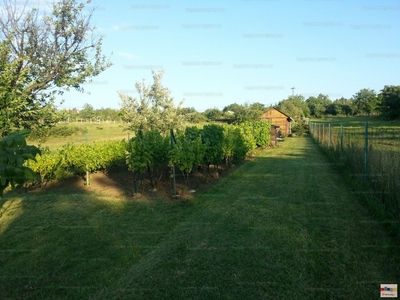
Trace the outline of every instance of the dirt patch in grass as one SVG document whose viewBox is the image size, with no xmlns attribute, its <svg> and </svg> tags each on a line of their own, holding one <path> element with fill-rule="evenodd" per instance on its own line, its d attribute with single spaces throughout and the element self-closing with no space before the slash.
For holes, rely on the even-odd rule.
<svg viewBox="0 0 400 300">
<path fill-rule="evenodd" d="M 178 196 L 173 197 L 173 186 L 169 168 L 164 169 L 161 176 L 160 174 L 161 179 L 154 182 L 155 187 L 152 187 L 148 176 L 146 173 L 141 181 L 138 194 L 134 194 L 134 176 L 133 172 L 129 171 L 126 166 L 122 166 L 101 172 L 97 172 L 90 174 L 90 185 L 85 185 L 85 178 L 81 176 L 76 176 L 65 179 L 61 181 L 54 180 L 49 182 L 42 186 L 36 185 L 17 190 L 16 193 L 35 193 L 47 191 L 52 192 L 56 191 L 64 194 L 73 193 L 77 191 L 84 191 L 102 194 L 122 198 L 155 200 L 160 199 L 167 201 L 177 201 L 192 198 L 195 193 L 204 189 L 218 180 L 227 176 L 238 167 L 237 165 L 229 168 L 226 166 L 218 166 L 218 172 L 216 166 L 212 166 L 208 169 L 199 168 L 197 174 L 190 174 L 189 179 L 189 187 L 183 174 L 178 170 L 176 170 L 176 188 Z"/>
</svg>

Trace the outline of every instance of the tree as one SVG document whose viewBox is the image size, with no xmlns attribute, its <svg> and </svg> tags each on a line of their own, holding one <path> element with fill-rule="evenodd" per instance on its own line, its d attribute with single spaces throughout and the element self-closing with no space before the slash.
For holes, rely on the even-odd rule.
<svg viewBox="0 0 400 300">
<path fill-rule="evenodd" d="M 377 112 L 378 106 L 378 100 L 376 92 L 374 90 L 364 88 L 366 89 L 362 89 L 353 96 L 353 102 L 356 115 L 357 114 L 367 114 L 368 116 L 375 112 Z"/>
<path fill-rule="evenodd" d="M 113 121 L 119 118 L 119 111 L 118 109 L 106 108 L 99 108 L 101 109 L 94 110 L 95 115 L 104 121 Z"/>
<path fill-rule="evenodd" d="M 352 115 L 354 114 L 353 105 L 352 107 L 352 102 L 348 103 L 350 104 L 342 104 L 341 108 L 343 113 L 347 116 Z"/>
<path fill-rule="evenodd" d="M 101 54 L 102 37 L 96 38 L 93 33 L 95 29 L 90 23 L 93 11 L 85 15 L 85 4 L 80 4 L 75 0 L 62 0 L 53 3 L 50 12 L 36 8 L 29 8 L 27 0 L 23 6 L 20 1 L 3 0 L 0 10 L 0 37 L 1 41 L 0 48 L 1 57 L 0 62 L 0 72 L 3 85 L 0 92 L 0 110 L 8 112 L 0 114 L 0 132 L 3 136 L 8 134 L 12 128 L 23 128 L 40 127 L 45 119 L 45 126 L 52 126 L 57 122 L 54 102 L 56 95 L 72 88 L 83 92 L 82 84 L 89 81 L 112 64 Z"/>
<path fill-rule="evenodd" d="M 308 117 L 310 114 L 307 104 L 304 99 L 305 98 L 301 95 L 293 95 L 295 96 L 290 96 L 286 99 L 283 100 L 278 103 L 277 108 L 288 115 L 294 118 Z"/>
<path fill-rule="evenodd" d="M 249 105 L 249 107 L 253 110 L 262 112 L 260 113 L 262 114 L 266 109 L 265 105 L 259 102 L 256 102 Z"/>
<path fill-rule="evenodd" d="M 61 109 L 63 110 L 58 111 L 59 120 L 62 122 L 69 122 L 70 115 L 70 111 L 68 111 L 68 110 L 64 108 L 65 109 Z"/>
<path fill-rule="evenodd" d="M 306 101 L 307 104 L 310 112 L 310 115 L 318 118 L 322 117 L 322 115 L 326 113 L 327 108 L 332 102 L 327 95 L 319 94 L 318 97 L 310 96 Z"/>
<path fill-rule="evenodd" d="M 222 118 L 223 115 L 222 111 L 215 107 L 215 108 L 208 109 L 203 112 L 205 113 L 203 113 L 208 120 L 214 121 L 218 119 Z"/>
<path fill-rule="evenodd" d="M 333 116 L 339 115 L 343 113 L 342 110 L 342 105 L 338 103 L 331 103 L 333 104 L 329 104 L 326 108 L 325 113 L 329 115 L 335 115 Z"/>
<path fill-rule="evenodd" d="M 1 40 L 0 45 L 0 132 L 0 136 L 6 136 L 14 129 L 28 128 L 35 127 L 42 141 L 48 134 L 49 128 L 59 121 L 59 115 L 52 101 L 48 102 L 46 105 L 42 105 L 38 102 L 34 101 L 35 97 L 25 89 L 31 80 L 31 76 L 27 70 L 19 70 L 21 63 L 28 59 L 23 57 L 12 59 L 12 52 L 10 49 L 10 42 Z"/>
<path fill-rule="evenodd" d="M 181 111 L 182 115 L 184 115 L 186 120 L 190 123 L 199 123 L 206 122 L 207 120 L 207 119 L 204 115 L 199 112 L 198 113 L 194 107 L 188 107 L 186 108 L 182 108 Z"/>
<path fill-rule="evenodd" d="M 184 107 L 186 108 L 181 108 L 182 115 L 183 114 L 192 114 L 197 112 L 195 108 L 193 107 Z"/>
<path fill-rule="evenodd" d="M 347 99 L 343 97 L 340 98 L 335 100 L 330 104 L 326 107 L 325 114 L 332 115 L 344 115 L 348 116 L 353 114 L 352 104 L 352 100 Z"/>
<path fill-rule="evenodd" d="M 231 123 L 239 124 L 241 122 L 245 115 L 245 109 L 243 105 L 240 105 L 236 103 L 234 103 L 224 107 L 222 111 L 225 118 L 229 120 L 230 124 Z"/>
<path fill-rule="evenodd" d="M 96 114 L 94 109 L 93 106 L 87 103 L 85 103 L 82 110 L 80 110 L 79 114 L 80 118 L 87 120 L 91 120 L 95 117 L 95 113 Z"/>
<path fill-rule="evenodd" d="M 225 113 L 231 112 L 236 113 L 237 113 L 243 110 L 243 106 L 236 103 L 234 103 L 224 107 L 222 111 Z"/>
<path fill-rule="evenodd" d="M 178 129 L 184 124 L 185 119 L 181 112 L 181 107 L 184 102 L 180 102 L 176 108 L 174 103 L 174 99 L 170 97 L 171 91 L 162 85 L 162 80 L 164 71 L 157 72 L 153 70 L 153 83 L 147 87 L 144 79 L 140 82 L 136 82 L 135 86 L 139 95 L 139 99 L 119 93 L 119 96 L 121 100 L 121 118 L 126 122 L 128 122 L 126 129 L 134 132 L 151 130 L 155 129 L 163 135 L 171 129 Z"/>
<path fill-rule="evenodd" d="M 12 129 L 12 127 L 25 127 L 25 120 L 28 120 L 33 117 L 33 113 L 25 109 L 30 99 L 24 91 L 24 87 L 29 80 L 28 72 L 22 72 L 19 76 L 16 74 L 18 71 L 19 65 L 23 58 L 12 61 L 10 61 L 11 52 L 9 48 L 9 43 L 3 40 L 0 44 L 0 83 L 1 81 L 0 90 L 0 136 L 6 136 Z"/>
<path fill-rule="evenodd" d="M 380 110 L 383 114 L 392 119 L 399 118 L 400 116 L 400 86 L 397 86 L 391 85 L 389 86 L 384 86 L 384 87 L 379 95 L 379 97 L 381 100 Z"/>
<path fill-rule="evenodd" d="M 244 105 L 240 105 L 236 103 L 234 103 L 224 107 L 222 111 L 227 119 L 229 119 L 231 123 L 238 124 L 248 121 L 252 121 L 259 120 L 260 116 L 264 113 L 265 109 L 265 105 L 258 102 L 250 104 L 247 101 Z"/>
<path fill-rule="evenodd" d="M 278 105 L 278 109 L 288 115 L 294 118 L 298 118 L 302 116 L 302 112 L 301 108 L 297 107 L 289 100 L 282 100 L 284 101 L 280 101 Z"/>
<path fill-rule="evenodd" d="M 264 112 L 266 107 L 262 104 L 257 102 L 257 103 L 250 104 L 246 102 L 243 106 L 242 104 L 242 109 L 235 112 L 232 120 L 234 124 L 241 124 L 245 122 L 255 121 L 259 120 L 261 116 Z"/>
</svg>

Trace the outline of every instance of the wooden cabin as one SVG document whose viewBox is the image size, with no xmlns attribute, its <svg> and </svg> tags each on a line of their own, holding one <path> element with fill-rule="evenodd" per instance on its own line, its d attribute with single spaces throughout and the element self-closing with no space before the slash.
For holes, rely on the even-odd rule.
<svg viewBox="0 0 400 300">
<path fill-rule="evenodd" d="M 272 108 L 268 110 L 259 118 L 268 122 L 276 127 L 279 127 L 279 131 L 286 136 L 291 133 L 291 123 L 293 120 L 292 118 L 279 110 L 275 108 Z"/>
</svg>

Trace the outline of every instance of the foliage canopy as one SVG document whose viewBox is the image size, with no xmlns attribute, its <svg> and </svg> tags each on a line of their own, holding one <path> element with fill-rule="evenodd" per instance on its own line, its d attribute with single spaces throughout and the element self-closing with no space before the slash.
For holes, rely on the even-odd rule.
<svg viewBox="0 0 400 300">
<path fill-rule="evenodd" d="M 3 0 L 0 10 L 1 17 L 0 22 L 0 77 L 2 84 L 0 91 L 0 135 L 5 136 L 14 128 L 51 127 L 58 121 L 54 103 L 56 95 L 72 88 L 83 92 L 82 84 L 89 81 L 110 66 L 112 65 L 101 52 L 103 38 L 94 36 L 95 27 L 90 25 L 93 11 L 85 15 L 85 4 L 79 3 L 75 0 L 61 0 L 53 3 L 50 12 L 44 8 L 32 8 L 27 0 L 22 6 L 20 1 Z M 86 4 L 91 2 L 86 0 Z"/>
</svg>

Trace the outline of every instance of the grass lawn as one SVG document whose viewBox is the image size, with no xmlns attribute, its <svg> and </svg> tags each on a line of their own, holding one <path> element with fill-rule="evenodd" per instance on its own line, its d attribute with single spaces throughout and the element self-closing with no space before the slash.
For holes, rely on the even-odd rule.
<svg viewBox="0 0 400 300">
<path fill-rule="evenodd" d="M 110 195 L 89 193 L 87 189 L 23 194 L 8 193 L 0 202 L 0 299 L 290 299 L 378 299 L 380 283 L 400 283 L 400 243 L 387 232 L 383 223 L 373 218 L 356 197 L 357 193 L 345 185 L 331 163 L 310 138 L 287 138 L 277 149 L 266 150 L 231 174 L 189 200 L 175 202 L 151 199 L 118 198 Z"/>
<path fill-rule="evenodd" d="M 78 127 L 87 130 L 87 134 L 81 132 L 73 134 L 74 135 L 63 137 L 49 137 L 47 141 L 42 144 L 42 146 L 48 146 L 52 151 L 68 143 L 79 144 L 87 142 L 99 141 L 106 140 L 117 140 L 128 139 L 128 136 L 133 137 L 132 133 L 122 130 L 124 129 L 124 125 L 120 123 L 108 123 L 104 122 L 100 123 L 92 122 L 93 123 L 85 122 L 72 122 L 67 124 L 61 123 L 57 126 Z M 32 139 L 27 139 L 28 144 L 38 145 L 39 141 Z"/>
<path fill-rule="evenodd" d="M 380 116 L 353 116 L 349 117 L 343 116 L 334 116 L 332 117 L 326 117 L 317 119 L 313 119 L 310 121 L 317 123 L 329 123 L 333 126 L 338 126 L 342 125 L 345 127 L 364 127 L 366 122 L 368 122 L 370 127 L 400 127 L 400 120 L 389 120 L 384 118 Z"/>
<path fill-rule="evenodd" d="M 121 123 L 115 122 L 117 123 L 109 122 L 111 123 L 103 122 L 99 123 L 95 122 L 73 122 L 69 123 L 61 123 L 56 126 L 78 127 L 87 130 L 87 134 L 81 132 L 75 133 L 69 136 L 61 137 L 57 137 L 51 136 L 41 145 L 50 148 L 50 150 L 55 150 L 59 148 L 68 143 L 76 144 L 89 143 L 96 141 L 113 140 L 119 140 L 131 138 L 134 136 L 134 132 L 126 131 L 124 129 L 126 125 Z M 40 142 L 36 139 L 27 139 L 28 144 L 35 145 L 37 146 Z M 200 123 L 198 124 L 188 124 L 188 126 L 196 126 L 201 128 L 205 125 L 210 123 Z"/>
</svg>

